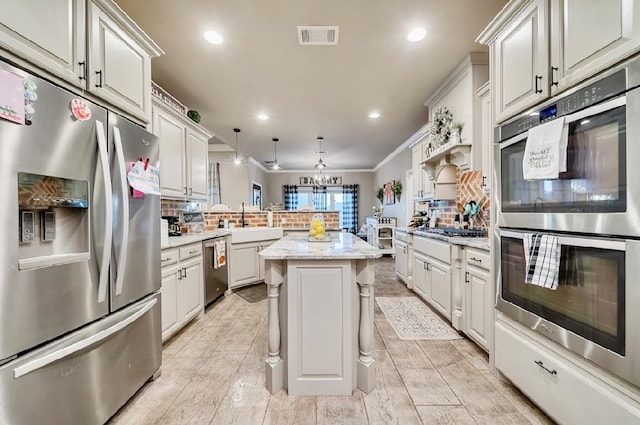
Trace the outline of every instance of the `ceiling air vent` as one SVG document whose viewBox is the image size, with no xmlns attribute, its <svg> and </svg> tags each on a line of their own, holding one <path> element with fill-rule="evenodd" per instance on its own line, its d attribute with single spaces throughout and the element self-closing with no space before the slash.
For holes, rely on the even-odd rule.
<svg viewBox="0 0 640 425">
<path fill-rule="evenodd" d="M 299 45 L 338 45 L 338 38 L 339 26 L 297 26 Z"/>
</svg>

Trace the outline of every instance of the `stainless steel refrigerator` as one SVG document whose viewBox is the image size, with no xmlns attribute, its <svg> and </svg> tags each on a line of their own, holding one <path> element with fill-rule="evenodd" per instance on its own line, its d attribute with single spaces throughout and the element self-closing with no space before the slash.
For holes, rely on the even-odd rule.
<svg viewBox="0 0 640 425">
<path fill-rule="evenodd" d="M 111 416 L 159 369 L 161 362 L 160 266 L 160 196 L 145 194 L 135 198 L 126 178 L 131 165 L 140 159 L 158 167 L 158 138 L 124 118 L 24 71 L 0 61 L 0 83 L 18 90 L 23 83 L 27 110 L 24 124 L 0 119 L 0 334 L 0 424 L 102 424 Z"/>
</svg>

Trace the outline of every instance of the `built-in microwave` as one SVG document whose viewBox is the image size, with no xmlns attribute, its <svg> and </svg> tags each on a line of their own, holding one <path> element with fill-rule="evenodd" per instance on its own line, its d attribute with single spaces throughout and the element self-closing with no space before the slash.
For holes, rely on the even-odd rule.
<svg viewBox="0 0 640 425">
<path fill-rule="evenodd" d="M 554 290 L 525 282 L 526 266 L 523 240 L 528 232 L 510 229 L 500 229 L 495 232 L 494 246 L 496 250 L 495 263 L 497 274 L 498 294 L 496 308 L 506 316 L 539 333 L 623 379 L 640 387 L 640 368 L 636 367 L 640 353 L 640 333 L 637 328 L 640 323 L 640 286 L 636 280 L 640 273 L 640 241 L 631 239 L 587 237 L 544 232 L 558 237 L 560 256 L 558 285 Z"/>
<path fill-rule="evenodd" d="M 553 99 L 532 111 L 513 119 L 496 129 L 496 142 L 494 151 L 496 180 L 499 187 L 495 192 L 498 226 L 630 237 L 640 237 L 640 88 L 640 57 L 621 65 L 559 97 Z M 556 179 L 527 180 L 523 178 L 523 160 L 529 128 L 563 117 L 568 128 L 567 169 Z"/>
</svg>

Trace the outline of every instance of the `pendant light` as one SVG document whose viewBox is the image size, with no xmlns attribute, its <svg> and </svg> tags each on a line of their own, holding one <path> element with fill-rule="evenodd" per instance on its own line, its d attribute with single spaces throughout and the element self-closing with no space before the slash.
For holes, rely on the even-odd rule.
<svg viewBox="0 0 640 425">
<path fill-rule="evenodd" d="M 240 155 L 239 157 L 238 140 L 238 133 L 242 130 L 238 128 L 232 128 L 235 133 L 235 139 L 236 145 L 235 156 L 233 161 L 234 165 L 240 165 L 242 162 Z"/>
<path fill-rule="evenodd" d="M 319 159 L 318 163 L 314 167 L 319 170 L 325 169 L 326 165 L 323 161 L 321 156 L 323 152 L 322 149 L 322 141 L 324 140 L 322 136 L 320 136 L 316 139 L 319 143 L 319 149 L 318 153 L 319 155 Z"/>
<path fill-rule="evenodd" d="M 272 140 L 274 143 L 274 161 L 272 162 L 271 169 L 274 170 L 278 170 L 282 168 L 277 159 L 277 142 L 280 140 L 277 138 L 273 138 Z"/>
</svg>

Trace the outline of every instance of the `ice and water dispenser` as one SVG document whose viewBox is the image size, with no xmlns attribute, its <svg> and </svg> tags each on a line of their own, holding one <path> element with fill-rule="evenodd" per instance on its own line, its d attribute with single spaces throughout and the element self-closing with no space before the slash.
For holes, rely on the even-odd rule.
<svg viewBox="0 0 640 425">
<path fill-rule="evenodd" d="M 20 172 L 18 176 L 19 232 L 19 269 L 23 270 L 64 264 L 89 259 L 90 244 L 88 182 L 84 181 Z"/>
</svg>

